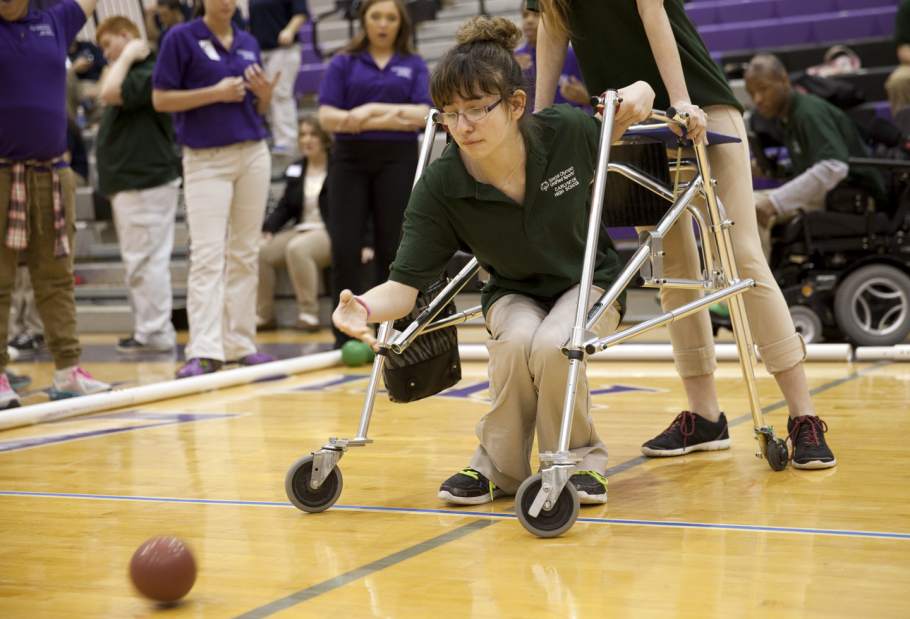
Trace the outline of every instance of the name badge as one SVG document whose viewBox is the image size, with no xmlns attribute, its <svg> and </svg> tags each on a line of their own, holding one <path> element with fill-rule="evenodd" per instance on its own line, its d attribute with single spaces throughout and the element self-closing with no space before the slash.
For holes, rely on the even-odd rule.
<svg viewBox="0 0 910 619">
<path fill-rule="evenodd" d="M 212 42 L 209 40 L 200 40 L 199 44 L 201 48 L 208 58 L 214 61 L 220 61 L 220 57 Z"/>
<path fill-rule="evenodd" d="M 301 177 L 302 173 L 302 165 L 298 164 L 293 164 L 288 167 L 285 174 L 289 178 L 297 178 Z"/>
</svg>

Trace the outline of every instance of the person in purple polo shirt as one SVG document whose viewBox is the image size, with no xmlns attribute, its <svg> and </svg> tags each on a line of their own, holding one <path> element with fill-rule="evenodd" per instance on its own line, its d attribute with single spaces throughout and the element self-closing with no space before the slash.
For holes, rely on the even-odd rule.
<svg viewBox="0 0 910 619">
<path fill-rule="evenodd" d="M 64 157 L 67 148 L 65 99 L 67 49 L 95 8 L 96 0 L 64 0 L 46 11 L 29 7 L 29 0 L 0 0 L 0 119 L 0 241 L 0 343 L 6 344 L 11 296 L 20 252 L 24 254 L 34 286 L 37 306 L 45 326 L 47 342 L 56 366 L 51 398 L 69 397 L 108 390 L 110 386 L 94 379 L 78 365 L 81 353 L 76 331 L 72 249 L 75 227 L 75 181 Z M 7 346 L 0 347 L 0 409 L 19 406 L 20 399 L 10 385 L 5 370 L 9 360 Z"/>
<path fill-rule="evenodd" d="M 360 9 L 361 32 L 331 61 L 322 81 L 319 96 L 319 120 L 323 127 L 335 133 L 336 142 L 327 183 L 330 206 L 327 227 L 332 243 L 332 283 L 335 299 L 343 289 L 359 290 L 385 280 L 399 241 L 403 217 L 417 165 L 417 129 L 422 127 L 430 106 L 428 70 L 425 63 L 411 48 L 411 25 L 401 0 L 365 0 Z M 361 247 L 367 218 L 373 218 L 376 274 L 362 281 Z M 336 345 L 350 339 L 336 330 Z"/>
<path fill-rule="evenodd" d="M 190 268 L 187 297 L 190 339 L 185 351 L 187 362 L 177 372 L 178 379 L 217 371 L 228 359 L 246 366 L 273 360 L 255 349 L 256 321 L 255 312 L 258 270 L 258 246 L 270 179 L 271 166 L 263 117 L 269 106 L 275 82 L 267 79 L 260 65 L 260 49 L 254 38 L 231 22 L 237 0 L 204 0 L 204 15 L 172 29 L 162 43 L 153 77 L 153 105 L 157 111 L 174 113 L 177 141 L 184 146 L 183 162 L 186 208 L 191 240 Z"/>
</svg>

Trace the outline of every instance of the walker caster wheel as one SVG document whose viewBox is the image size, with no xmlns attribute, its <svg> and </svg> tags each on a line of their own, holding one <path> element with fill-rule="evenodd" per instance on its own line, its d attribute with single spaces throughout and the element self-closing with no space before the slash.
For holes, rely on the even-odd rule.
<svg viewBox="0 0 910 619">
<path fill-rule="evenodd" d="M 318 489 L 314 489 L 309 485 L 312 478 L 313 456 L 309 455 L 294 463 L 287 473 L 285 483 L 286 494 L 293 505 L 305 512 L 318 513 L 330 508 L 337 500 L 342 490 L 343 480 L 340 469 L 336 466 Z"/>
<path fill-rule="evenodd" d="M 567 483 L 560 494 L 555 505 L 549 510 L 544 509 L 535 518 L 528 513 L 542 485 L 542 479 L 539 473 L 523 481 L 516 494 L 516 511 L 518 519 L 524 528 L 531 533 L 539 537 L 547 538 L 559 536 L 572 527 L 578 517 L 580 502 L 576 489 L 571 482 Z"/>
<path fill-rule="evenodd" d="M 787 467 L 789 460 L 789 454 L 787 445 L 785 440 L 780 438 L 767 441 L 765 456 L 772 470 L 777 471 L 783 470 Z"/>
</svg>

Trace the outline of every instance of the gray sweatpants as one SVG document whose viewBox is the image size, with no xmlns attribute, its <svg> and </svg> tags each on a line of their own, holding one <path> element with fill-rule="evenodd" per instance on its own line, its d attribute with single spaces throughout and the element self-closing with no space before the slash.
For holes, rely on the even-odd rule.
<svg viewBox="0 0 910 619">
<path fill-rule="evenodd" d="M 488 310 L 485 321 L 492 337 L 488 340 L 491 410 L 477 423 L 476 430 L 480 443 L 469 465 L 484 474 L 506 493 L 514 494 L 522 482 L 531 475 L 530 454 L 536 427 L 539 451 L 555 451 L 557 447 L 568 371 L 568 360 L 559 350 L 572 331 L 578 292 L 576 285 L 564 293 L 549 311 L 537 301 L 523 295 L 513 294 L 500 298 Z M 590 398 L 584 370 L 578 380 L 569 451 L 581 459 L 577 468 L 605 473 L 607 464 L 607 449 L 597 435 L 589 412 Z M 614 306 L 606 311 L 594 330 L 601 337 L 615 330 L 619 322 L 619 312 Z M 602 291 L 592 288 L 590 304 L 597 300 Z"/>
</svg>

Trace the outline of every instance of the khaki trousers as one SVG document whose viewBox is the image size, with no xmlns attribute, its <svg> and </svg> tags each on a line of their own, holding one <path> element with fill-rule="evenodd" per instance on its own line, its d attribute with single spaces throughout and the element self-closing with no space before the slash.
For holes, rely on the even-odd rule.
<svg viewBox="0 0 910 619">
<path fill-rule="evenodd" d="M 770 271 L 761 245 L 755 211 L 748 143 L 742 116 L 735 108 L 728 106 L 705 107 L 709 131 L 740 137 L 741 143 L 710 146 L 707 150 L 712 173 L 717 181 L 717 192 L 729 218 L 735 222 L 731 232 L 734 253 L 740 277 L 755 279 L 757 286 L 743 294 L 752 335 L 768 372 L 775 374 L 792 368 L 805 359 L 805 347 L 792 322 L 786 302 Z M 668 325 L 677 369 L 682 378 L 711 374 L 716 368 L 713 337 L 708 312 L 704 311 Z M 665 276 L 672 278 L 701 278 L 700 267 L 691 216 L 685 215 L 664 239 L 664 258 Z M 697 299 L 700 295 L 699 291 L 664 288 L 660 294 L 662 306 L 666 311 Z"/>
<path fill-rule="evenodd" d="M 28 246 L 24 252 L 34 291 L 37 308 L 45 328 L 45 338 L 58 370 L 78 364 L 81 352 L 76 333 L 76 312 L 74 294 L 73 263 L 75 227 L 75 184 L 73 172 L 69 168 L 59 169 L 70 254 L 63 258 L 54 258 L 55 234 L 53 220 L 52 174 L 48 171 L 28 167 L 26 172 L 28 221 L 29 231 Z M 4 369 L 9 361 L 6 347 L 9 311 L 19 258 L 18 253 L 6 247 L 5 241 L 12 174 L 10 168 L 0 167 L 0 345 L 0 370 Z"/>
<path fill-rule="evenodd" d="M 258 317 L 265 322 L 273 320 L 274 293 L 277 268 L 285 268 L 291 279 L 298 304 L 298 312 L 314 315 L 318 315 L 318 297 L 321 272 L 331 263 L 331 246 L 329 237 L 325 229 L 311 230 L 303 232 L 290 229 L 278 233 L 260 249 L 259 260 Z"/>
<path fill-rule="evenodd" d="M 482 473 L 506 493 L 514 494 L 522 482 L 531 475 L 530 458 L 535 428 L 540 452 L 557 450 L 569 362 L 560 349 L 572 330 L 579 286 L 574 286 L 563 294 L 550 309 L 529 297 L 513 294 L 500 298 L 487 311 L 486 324 L 492 338 L 488 339 L 491 410 L 477 423 L 476 430 L 480 443 L 469 465 Z M 597 435 L 590 413 L 590 397 L 584 368 L 578 380 L 569 450 L 580 459 L 578 469 L 605 473 L 607 464 L 607 449 Z M 615 330 L 619 322 L 619 312 L 613 307 L 605 313 L 594 329 L 602 337 Z M 603 293 L 596 286 L 591 293 L 591 304 Z"/>
</svg>

